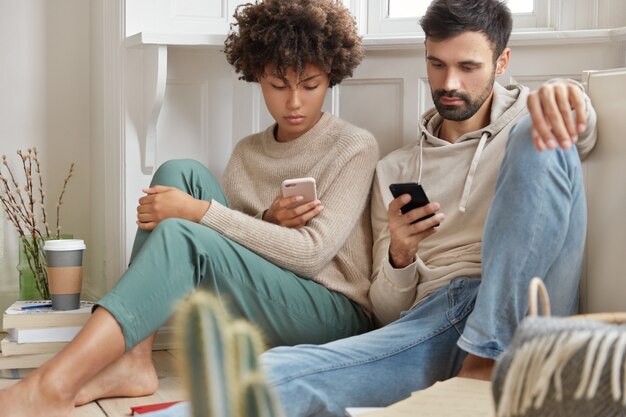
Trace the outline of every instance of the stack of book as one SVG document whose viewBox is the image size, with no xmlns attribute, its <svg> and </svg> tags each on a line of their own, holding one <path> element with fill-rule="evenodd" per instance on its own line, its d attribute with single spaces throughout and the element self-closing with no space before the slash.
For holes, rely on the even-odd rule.
<svg viewBox="0 0 626 417">
<path fill-rule="evenodd" d="M 51 310 L 50 301 L 40 300 L 17 301 L 4 311 L 2 327 L 5 334 L 0 343 L 0 374 L 5 375 L 18 373 L 25 369 L 37 368 L 53 356 L 72 340 L 89 318 L 94 303 L 89 301 L 81 301 L 80 308 L 76 310 L 60 311 Z"/>
</svg>

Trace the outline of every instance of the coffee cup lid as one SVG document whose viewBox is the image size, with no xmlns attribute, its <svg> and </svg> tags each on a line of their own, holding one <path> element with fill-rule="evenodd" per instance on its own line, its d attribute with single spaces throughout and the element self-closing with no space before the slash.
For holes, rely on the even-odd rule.
<svg viewBox="0 0 626 417">
<path fill-rule="evenodd" d="M 85 250 L 86 246 L 83 239 L 61 239 L 59 240 L 46 240 L 44 246 L 44 250 L 49 251 L 62 251 L 81 250 Z"/>
</svg>

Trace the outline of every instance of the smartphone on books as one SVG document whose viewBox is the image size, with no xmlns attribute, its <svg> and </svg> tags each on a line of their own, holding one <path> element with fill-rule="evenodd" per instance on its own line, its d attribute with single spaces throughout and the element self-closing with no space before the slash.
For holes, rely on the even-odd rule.
<svg viewBox="0 0 626 417">
<path fill-rule="evenodd" d="M 412 200 L 401 208 L 401 212 L 404 214 L 412 210 L 423 206 L 429 203 L 429 200 L 423 188 L 420 184 L 413 182 L 409 183 L 393 183 L 388 186 L 394 198 L 397 198 L 404 194 L 409 194 Z M 433 216 L 434 212 L 416 220 L 412 223 L 418 222 Z"/>
<path fill-rule="evenodd" d="M 315 179 L 311 177 L 307 177 L 303 178 L 288 179 L 283 181 L 281 187 L 282 197 L 302 196 L 304 199 L 290 206 L 290 208 L 313 201 L 317 199 L 316 184 Z"/>
</svg>

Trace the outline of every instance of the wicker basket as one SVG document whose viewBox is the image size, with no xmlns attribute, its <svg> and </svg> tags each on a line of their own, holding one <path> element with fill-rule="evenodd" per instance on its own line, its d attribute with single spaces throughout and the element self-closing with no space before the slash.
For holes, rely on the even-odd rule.
<svg viewBox="0 0 626 417">
<path fill-rule="evenodd" d="M 579 315 L 568 317 L 551 317 L 549 297 L 543 282 L 538 278 L 533 278 L 529 288 L 529 316 L 521 322 L 508 350 L 498 359 L 493 379 L 493 390 L 498 417 L 609 417 L 626 415 L 626 324 L 626 313 L 600 313 Z M 539 316 L 539 306 L 544 314 Z"/>
</svg>

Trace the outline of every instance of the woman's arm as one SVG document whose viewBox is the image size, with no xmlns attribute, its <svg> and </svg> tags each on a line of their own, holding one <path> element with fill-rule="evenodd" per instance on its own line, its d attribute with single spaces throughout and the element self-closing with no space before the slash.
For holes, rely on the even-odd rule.
<svg viewBox="0 0 626 417">
<path fill-rule="evenodd" d="M 152 230 L 163 220 L 170 218 L 179 218 L 195 222 L 199 222 L 204 214 L 210 206 L 210 202 L 194 198 L 193 196 L 175 187 L 157 185 L 141 190 L 147 194 L 139 199 L 139 205 L 137 208 L 137 224 L 140 229 L 148 231 Z"/>
<path fill-rule="evenodd" d="M 327 265 L 344 244 L 358 222 L 367 203 L 375 166 L 378 159 L 378 150 L 376 141 L 371 135 L 361 136 L 356 144 L 339 149 L 332 162 L 326 168 L 318 182 L 318 195 L 324 207 L 320 214 L 310 220 L 303 228 L 286 228 L 259 219 L 226 207 L 214 201 L 203 217 L 201 222 L 276 264 L 304 277 L 314 277 Z"/>
</svg>

